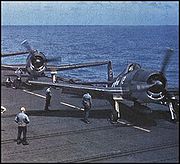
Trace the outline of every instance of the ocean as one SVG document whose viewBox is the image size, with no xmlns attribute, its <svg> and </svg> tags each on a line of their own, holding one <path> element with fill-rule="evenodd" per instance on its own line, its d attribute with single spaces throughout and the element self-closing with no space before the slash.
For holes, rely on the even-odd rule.
<svg viewBox="0 0 180 164">
<path fill-rule="evenodd" d="M 97 61 L 111 60 L 112 62 L 114 76 L 117 76 L 130 63 L 135 62 L 140 64 L 143 68 L 147 69 L 160 70 L 162 61 L 167 47 L 173 48 L 174 52 L 172 57 L 169 62 L 169 65 L 166 72 L 167 82 L 168 87 L 179 87 L 179 26 L 137 26 L 101 25 L 88 26 L 84 25 L 74 25 L 46 26 L 1 26 L 1 53 L 15 52 L 26 50 L 21 46 L 21 42 L 26 39 L 29 42 L 33 49 L 36 49 L 42 52 L 49 58 L 56 56 L 60 56 L 62 60 L 49 63 L 59 65 L 66 64 L 83 63 Z M 84 68 L 74 70 L 62 71 L 57 74 L 66 77 L 71 77 L 81 79 L 87 81 L 102 81 L 107 80 L 107 66 L 100 66 L 96 67 Z M 5 64 L 20 64 L 25 63 L 27 55 L 20 56 L 3 58 L 1 62 Z"/>
</svg>

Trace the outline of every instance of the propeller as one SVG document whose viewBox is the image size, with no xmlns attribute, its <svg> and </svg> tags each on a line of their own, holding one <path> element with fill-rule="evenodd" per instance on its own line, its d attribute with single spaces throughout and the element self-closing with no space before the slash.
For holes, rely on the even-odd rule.
<svg viewBox="0 0 180 164">
<path fill-rule="evenodd" d="M 37 52 L 37 50 L 33 50 L 30 45 L 28 41 L 26 40 L 25 40 L 20 44 L 23 46 L 28 50 L 26 51 L 30 51 L 28 52 L 35 54 L 33 53 Z M 61 63 L 61 60 L 62 62 L 61 57 L 54 57 L 50 58 L 46 58 L 46 61 L 44 62 L 49 62 L 60 61 Z M 41 51 L 40 53 L 42 53 Z M 38 62 L 38 61 L 37 60 L 37 62 Z"/>
<path fill-rule="evenodd" d="M 25 40 L 20 44 L 23 46 L 28 50 L 26 51 L 33 52 L 33 50 L 27 40 Z"/>
<path fill-rule="evenodd" d="M 25 47 L 29 53 L 33 54 L 32 59 L 34 63 L 38 63 L 41 61 L 37 59 L 36 59 L 34 55 L 35 53 L 36 51 L 37 53 L 37 50 L 33 50 L 30 45 L 28 41 L 26 40 L 25 40 L 20 44 Z"/>
<path fill-rule="evenodd" d="M 172 95 L 169 95 L 171 94 L 167 92 L 166 96 L 165 97 L 165 101 L 168 105 L 171 116 L 172 121 L 175 121 L 177 118 L 176 114 L 175 107 L 177 103 L 177 99 L 173 99 L 176 98 Z M 168 47 L 166 51 L 166 53 L 161 66 L 161 70 L 160 70 L 164 75 L 165 73 L 165 72 L 170 61 L 170 57 L 171 58 L 174 51 L 173 49 Z"/>
<path fill-rule="evenodd" d="M 174 50 L 168 47 L 166 51 L 166 53 L 163 60 L 161 67 L 161 70 L 160 71 L 164 74 L 170 61 L 170 57 L 171 57 L 174 51 Z"/>
</svg>

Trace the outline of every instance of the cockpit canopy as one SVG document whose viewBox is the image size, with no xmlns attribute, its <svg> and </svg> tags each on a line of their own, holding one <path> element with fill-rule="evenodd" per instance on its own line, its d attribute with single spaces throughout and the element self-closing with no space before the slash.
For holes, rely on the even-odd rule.
<svg viewBox="0 0 180 164">
<path fill-rule="evenodd" d="M 131 64 L 127 64 L 129 65 L 124 69 L 122 73 L 121 73 L 117 76 L 117 80 L 118 80 L 128 73 L 137 69 L 140 69 L 142 67 L 137 63 L 129 63 Z"/>
<path fill-rule="evenodd" d="M 140 69 L 142 67 L 137 63 L 132 63 L 128 64 L 128 65 L 123 72 L 123 74 L 125 74 L 137 69 Z"/>
</svg>

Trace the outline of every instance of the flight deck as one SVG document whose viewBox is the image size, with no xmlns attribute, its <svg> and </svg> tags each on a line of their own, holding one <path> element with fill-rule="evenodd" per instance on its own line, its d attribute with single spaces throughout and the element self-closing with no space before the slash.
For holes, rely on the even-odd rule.
<svg viewBox="0 0 180 164">
<path fill-rule="evenodd" d="M 87 124 L 82 121 L 83 115 L 83 108 L 81 104 L 82 98 L 74 95 L 61 93 L 61 90 L 52 89 L 52 95 L 50 111 L 44 111 L 45 99 L 45 89 L 41 90 L 30 91 L 25 89 L 14 89 L 1 86 L 1 105 L 7 109 L 6 112 L 1 114 L 1 162 L 5 163 L 24 162 L 32 163 L 37 162 L 63 162 L 67 163 L 92 162 L 100 163 L 115 162 L 121 163 L 126 162 L 156 162 L 160 163 L 169 162 L 179 163 L 179 122 L 174 123 L 170 122 L 169 116 L 168 112 L 158 112 L 158 111 L 147 113 L 134 112 L 127 104 L 121 105 L 122 111 L 122 117 L 118 124 L 111 124 L 108 120 L 112 106 L 109 102 L 105 100 L 93 99 L 93 105 L 91 110 L 89 119 L 91 123 Z M 28 124 L 27 139 L 30 145 L 17 145 L 16 141 L 17 133 L 17 126 L 14 120 L 16 115 L 20 110 L 20 106 L 24 106 L 31 122 Z"/>
</svg>

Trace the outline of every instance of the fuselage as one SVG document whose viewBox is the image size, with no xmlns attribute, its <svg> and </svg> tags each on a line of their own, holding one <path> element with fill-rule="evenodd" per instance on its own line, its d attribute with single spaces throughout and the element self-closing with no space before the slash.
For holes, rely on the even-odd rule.
<svg viewBox="0 0 180 164">
<path fill-rule="evenodd" d="M 166 92 L 166 81 L 167 81 L 163 74 L 161 72 L 149 70 L 142 69 L 138 64 L 134 64 L 134 68 L 132 68 L 132 64 L 125 69 L 126 70 L 119 75 L 118 75 L 114 82 L 113 81 L 112 87 L 117 87 L 124 92 L 122 95 L 123 98 L 142 103 L 154 102 L 158 102 L 163 100 L 165 96 Z"/>
</svg>

